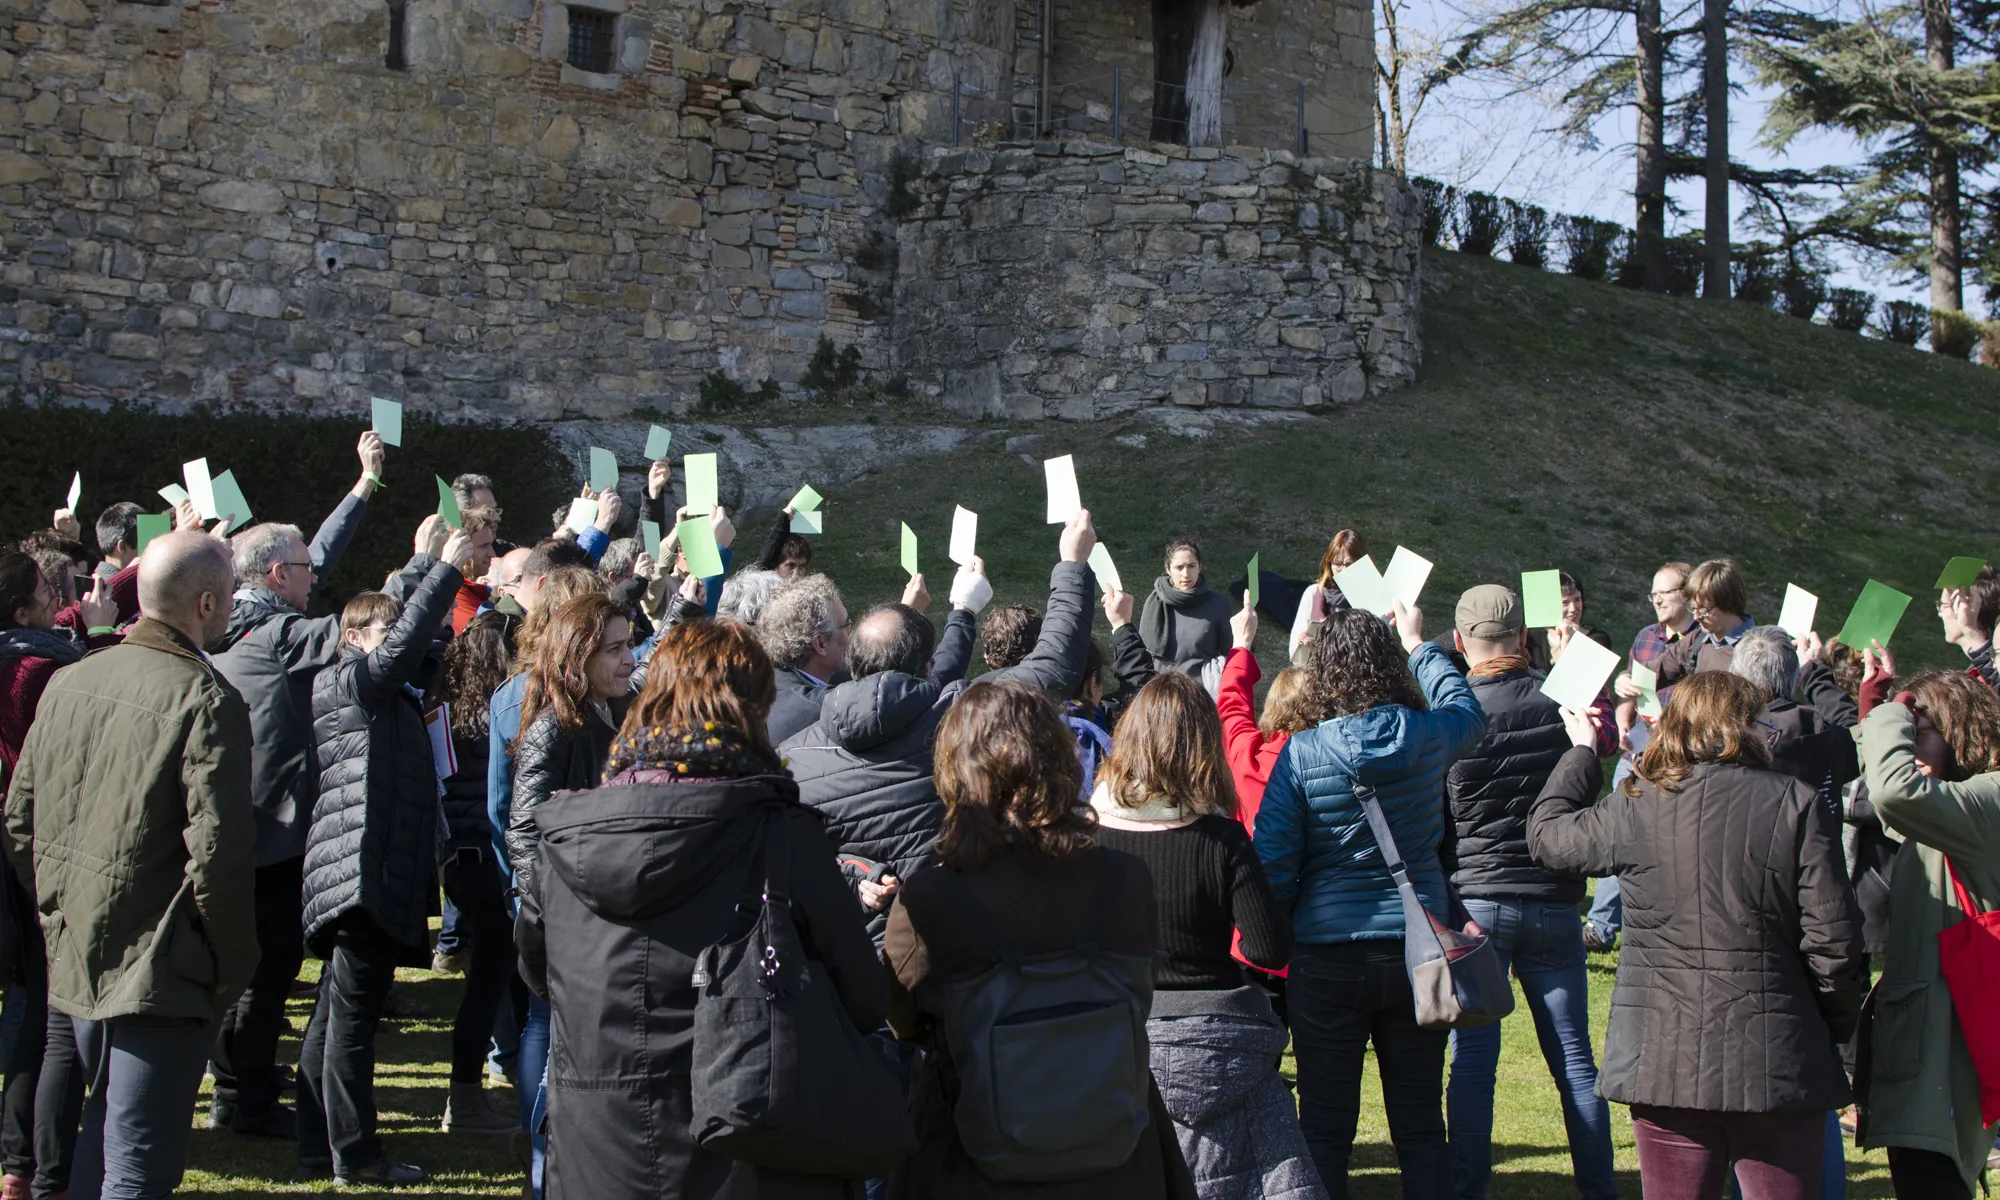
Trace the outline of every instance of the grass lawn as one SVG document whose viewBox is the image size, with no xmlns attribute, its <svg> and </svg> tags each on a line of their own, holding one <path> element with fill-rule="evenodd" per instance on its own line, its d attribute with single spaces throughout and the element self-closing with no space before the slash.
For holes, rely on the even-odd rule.
<svg viewBox="0 0 2000 1200">
<path fill-rule="evenodd" d="M 437 1008 L 444 1017 L 435 1021 L 389 1025 L 378 1039 L 377 1095 L 390 1152 L 433 1173 L 433 1183 L 397 1195 L 518 1197 L 521 1181 L 504 1138 L 443 1134 L 438 1128 L 446 1097 L 449 1023 L 461 987 L 457 978 L 405 970 L 401 987 L 411 996 Z M 1543 1063 L 1525 1003 L 1505 1023 L 1495 1105 L 1493 1200 L 1571 1200 L 1575 1195 L 1557 1092 Z M 296 1151 L 291 1144 L 236 1139 L 205 1129 L 206 1085 L 184 1195 L 218 1197 L 329 1190 L 327 1181 L 300 1181 L 294 1174 Z M 1402 1195 L 1371 1054 L 1355 1155 L 1353 1195 L 1360 1200 L 1394 1200 Z M 1885 1156 L 1878 1151 L 1864 1159 L 1849 1146 L 1849 1195 L 1857 1200 L 1888 1200 L 1892 1196 Z M 1611 1106 L 1622 1197 L 1640 1196 L 1628 1110 Z M 1590 973 L 1594 1044 L 1600 1051 L 1613 979 L 1613 958 L 1594 956 Z M 290 1006 L 294 1033 L 303 1031 L 309 1005 L 301 998 Z M 281 1049 L 281 1061 L 296 1063 L 296 1035 Z M 513 1092 L 489 1087 L 489 1097 L 510 1100 Z"/>
</svg>

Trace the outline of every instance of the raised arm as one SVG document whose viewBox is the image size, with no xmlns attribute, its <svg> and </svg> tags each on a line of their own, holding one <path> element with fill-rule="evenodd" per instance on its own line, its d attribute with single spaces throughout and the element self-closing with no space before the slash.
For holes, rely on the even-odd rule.
<svg viewBox="0 0 2000 1200">
<path fill-rule="evenodd" d="M 1231 651 L 1225 663 L 1218 692 L 1217 706 L 1222 726 L 1225 757 L 1233 770 L 1242 771 L 1254 762 L 1256 754 L 1266 740 L 1257 723 L 1254 705 L 1254 689 L 1261 677 L 1260 667 L 1252 650 L 1246 647 L 1237 647 Z"/>
<path fill-rule="evenodd" d="M 1941 781 L 1922 774 L 1914 754 L 1915 716 L 1903 703 L 1886 702 L 1874 708 L 1862 722 L 1862 755 L 1869 797 L 1885 826 L 1902 836 L 1951 855 L 1971 858 L 2000 852 L 2000 773 L 1981 775 L 1962 782 Z"/>
<path fill-rule="evenodd" d="M 1594 750 L 1594 730 L 1581 736 L 1591 740 L 1582 745 L 1573 745 L 1558 762 L 1532 808 L 1527 828 L 1529 850 L 1535 863 L 1546 869 L 1579 875 L 1602 876 L 1615 874 L 1614 851 L 1608 808 L 1594 805 L 1602 779 L 1602 769 Z M 1606 806 L 1623 803 L 1617 795 L 1607 798 Z"/>
<path fill-rule="evenodd" d="M 360 691 L 366 702 L 416 680 L 425 659 L 450 616 L 453 602 L 462 580 L 459 570 L 450 563 L 419 556 L 411 560 L 410 569 L 424 569 L 424 577 L 403 607 L 400 616 L 379 648 L 368 654 L 361 675 Z M 463 535 L 457 534 L 451 541 L 462 551 Z M 448 556 L 455 547 L 448 542 L 446 552 Z"/>
</svg>

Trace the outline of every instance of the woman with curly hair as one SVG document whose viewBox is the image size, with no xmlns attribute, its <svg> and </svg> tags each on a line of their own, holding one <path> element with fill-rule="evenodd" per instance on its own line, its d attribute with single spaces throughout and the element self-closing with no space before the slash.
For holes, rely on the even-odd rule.
<svg viewBox="0 0 2000 1200">
<path fill-rule="evenodd" d="M 1485 719 L 1467 684 L 1441 648 L 1423 641 L 1421 612 L 1397 605 L 1394 631 L 1374 615 L 1350 608 L 1331 612 L 1306 645 L 1301 709 L 1321 723 L 1292 735 L 1272 768 L 1258 815 L 1254 841 L 1279 906 L 1291 913 L 1294 942 L 1286 1000 L 1297 1064 L 1301 1124 L 1323 1183 L 1334 1200 L 1346 1197 L 1349 1157 L 1358 1119 L 1364 1052 L 1374 1042 L 1390 1128 L 1408 1197 L 1450 1197 L 1453 1187 L 1442 1101 L 1447 1031 L 1419 1029 L 1403 959 L 1405 927 L 1398 891 L 1372 834 L 1356 787 L 1373 789 L 1425 907 L 1440 917 L 1448 915 L 1446 877 L 1437 854 L 1445 833 L 1444 780 L 1451 763 L 1481 737 Z"/>
<path fill-rule="evenodd" d="M 953 1112 L 962 1088 L 950 1047 L 968 1033 L 951 1023 L 953 990 L 995 968 L 997 946 L 1025 959 L 1076 953 L 1086 944 L 1141 963 L 1143 999 L 1152 1000 L 1150 958 L 1161 937 L 1149 871 L 1139 858 L 1094 844 L 1091 810 L 1078 806 L 1081 772 L 1071 737 L 1046 694 L 1019 682 L 974 683 L 949 710 L 937 731 L 934 780 L 946 808 L 934 866 L 904 882 L 888 921 L 883 954 L 895 975 L 889 1022 L 898 1037 L 928 1051 L 918 1065 L 910 1102 L 921 1146 L 891 1180 L 890 1196 L 974 1198 L 1025 1194 L 1092 1200 L 1196 1196 L 1171 1123 L 1141 1051 L 1132 1066 L 1148 1078 L 1147 1116 L 1122 1163 L 1106 1171 L 1057 1182 L 995 1182 L 967 1152 Z M 1094 1134 L 1106 1125 L 1102 1113 L 1079 1106 L 1071 1124 Z M 1123 1146 L 1135 1129 L 1122 1125 L 1087 1145 Z M 1045 1114 L 1057 1094 L 1021 1098 Z"/>
<path fill-rule="evenodd" d="M 1982 1116 L 1981 1083 L 1940 968 L 1939 934 L 1972 916 L 1966 902 L 1987 913 L 2000 905 L 2000 700 L 1977 676 L 1931 670 L 1917 675 L 1892 701 L 1875 706 L 1859 727 L 1868 794 L 1885 829 L 1906 839 L 1891 866 L 1888 946 L 1882 972 L 1863 1017 L 1859 1142 L 1864 1148 L 1886 1147 L 1897 1197 L 1969 1200 L 1978 1187 L 1995 1132 Z"/>
</svg>

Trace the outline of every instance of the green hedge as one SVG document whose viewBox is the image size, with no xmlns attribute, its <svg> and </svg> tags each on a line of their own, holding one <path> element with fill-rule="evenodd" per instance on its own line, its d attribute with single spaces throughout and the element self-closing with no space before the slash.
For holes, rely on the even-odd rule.
<svg viewBox="0 0 2000 1200">
<path fill-rule="evenodd" d="M 308 537 L 360 475 L 356 443 L 368 426 L 366 416 L 330 417 L 238 411 L 173 415 L 141 407 L 37 406 L 16 400 L 0 406 L 0 540 L 10 541 L 47 523 L 64 500 L 73 471 L 84 475 L 79 517 L 87 544 L 95 545 L 92 527 L 98 513 L 116 501 L 133 500 L 156 512 L 168 510 L 156 489 L 182 480 L 182 462 L 206 456 L 214 473 L 232 469 L 259 521 L 280 520 L 300 525 Z M 500 536 L 527 539 L 547 530 L 550 513 L 572 493 L 578 469 L 543 429 L 527 425 L 448 424 L 406 413 L 402 448 L 389 448 L 384 480 L 352 545 L 315 594 L 315 610 L 334 611 L 356 592 L 379 586 L 388 573 L 407 561 L 415 528 L 438 503 L 434 478 L 476 471 L 493 477 L 506 516 Z"/>
</svg>

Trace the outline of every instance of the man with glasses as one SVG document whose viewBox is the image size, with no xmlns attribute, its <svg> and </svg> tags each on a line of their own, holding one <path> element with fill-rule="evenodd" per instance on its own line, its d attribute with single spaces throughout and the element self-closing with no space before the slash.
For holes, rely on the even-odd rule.
<svg viewBox="0 0 2000 1200">
<path fill-rule="evenodd" d="M 284 1004 L 303 960 L 301 889 L 304 852 L 318 785 L 311 717 L 311 692 L 316 675 L 340 657 L 338 617 L 305 615 L 312 588 L 337 562 L 357 528 L 384 466 L 383 441 L 371 430 L 358 442 L 361 476 L 308 544 L 297 526 L 265 522 L 238 533 L 230 543 L 237 583 L 225 634 L 213 650 L 213 661 L 248 704 L 252 731 L 251 782 L 256 831 L 255 917 L 262 956 L 247 990 L 222 1019 L 213 1059 L 216 1087 L 210 1124 L 243 1137 L 295 1138 L 294 1116 L 280 1106 L 276 1048 L 285 1025 Z"/>
<path fill-rule="evenodd" d="M 1653 577 L 1649 598 L 1658 619 L 1638 632 L 1632 645 L 1631 660 L 1657 671 L 1668 650 L 1699 630 L 1687 597 L 1687 582 L 1694 568 L 1683 562 L 1669 562 L 1658 569 Z M 1653 719 L 1639 717 L 1637 710 L 1641 689 L 1627 670 L 1616 677 L 1613 688 L 1620 700 L 1616 715 L 1622 753 L 1614 774 L 1613 787 L 1619 787 L 1635 768 L 1638 758 L 1649 738 Z M 1622 928 L 1622 900 L 1617 877 L 1599 879 L 1586 921 L 1585 944 L 1592 951 L 1607 952 L 1615 947 Z M 1662 687 L 1659 694 L 1663 706 L 1671 687 Z"/>
</svg>

